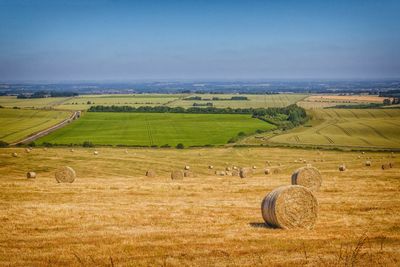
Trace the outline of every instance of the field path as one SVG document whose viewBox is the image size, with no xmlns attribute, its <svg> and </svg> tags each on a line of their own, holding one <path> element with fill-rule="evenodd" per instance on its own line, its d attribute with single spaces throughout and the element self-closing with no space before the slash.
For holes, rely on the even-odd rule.
<svg viewBox="0 0 400 267">
<path fill-rule="evenodd" d="M 72 115 L 67 119 L 66 119 L 59 123 L 51 127 L 33 134 L 23 139 L 16 142 L 9 144 L 13 146 L 15 145 L 22 144 L 26 143 L 31 142 L 52 132 L 61 128 L 65 126 L 72 121 L 79 118 L 80 116 L 80 111 L 76 111 L 72 113 Z"/>
</svg>

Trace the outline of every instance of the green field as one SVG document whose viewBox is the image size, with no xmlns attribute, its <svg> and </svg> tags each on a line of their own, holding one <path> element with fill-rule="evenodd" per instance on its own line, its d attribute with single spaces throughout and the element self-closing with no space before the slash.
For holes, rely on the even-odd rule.
<svg viewBox="0 0 400 267">
<path fill-rule="evenodd" d="M 292 130 L 286 133 L 275 135 L 267 134 L 264 139 L 259 136 L 257 138 L 253 137 L 243 141 L 249 143 L 270 143 L 293 144 L 316 145 L 339 146 L 371 147 L 400 148 L 400 109 L 316 109 L 308 111 L 311 119 L 306 125 Z"/>
<path fill-rule="evenodd" d="M 205 103 L 209 102 L 213 103 L 213 106 L 219 108 L 256 108 L 279 107 L 284 107 L 296 103 L 301 100 L 308 96 L 304 94 L 279 94 L 269 95 L 265 94 L 261 95 L 250 94 L 248 95 L 239 95 L 241 96 L 245 96 L 249 99 L 247 100 L 186 100 L 180 99 L 169 104 L 169 106 L 179 106 L 187 108 L 192 107 L 194 103 Z M 240 96 L 237 94 L 201 94 L 197 95 L 191 95 L 185 97 L 191 97 L 198 96 L 204 99 L 211 99 L 214 97 L 218 97 L 224 99 L 229 99 L 235 96 Z"/>
<path fill-rule="evenodd" d="M 70 116 L 71 112 L 61 111 L 33 110 L 16 109 L 12 109 L 2 108 L 0 111 L 0 140 L 10 143 L 20 140 L 27 136 L 39 131 L 46 129 L 62 121 Z"/>
<path fill-rule="evenodd" d="M 235 136 L 240 132 L 250 133 L 254 132 L 258 129 L 263 130 L 273 129 L 275 126 L 254 118 L 249 115 L 211 114 L 185 114 L 163 113 L 86 113 L 82 118 L 59 130 L 38 140 L 38 143 L 48 142 L 58 144 L 80 144 L 86 141 L 90 141 L 95 144 L 112 145 L 132 145 L 149 146 L 156 145 L 161 146 L 167 144 L 173 146 L 179 143 L 189 146 L 193 146 L 226 144 L 229 139 Z"/>
<path fill-rule="evenodd" d="M 0 106 L 7 107 L 33 108 L 52 108 L 59 105 L 64 102 L 68 100 L 70 98 L 64 97 L 51 97 L 45 98 L 23 99 L 19 99 L 18 100 L 16 96 L 1 96 L 0 99 Z"/>
</svg>

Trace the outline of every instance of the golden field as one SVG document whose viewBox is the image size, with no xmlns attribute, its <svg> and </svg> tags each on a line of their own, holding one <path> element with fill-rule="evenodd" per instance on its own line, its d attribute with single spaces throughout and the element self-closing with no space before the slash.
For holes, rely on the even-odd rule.
<svg viewBox="0 0 400 267">
<path fill-rule="evenodd" d="M 94 149 L 75 148 L 74 153 L 68 148 L 35 148 L 28 154 L 21 148 L 0 149 L 0 266 L 275 266 L 294 266 L 298 265 L 319 266 L 395 266 L 400 264 L 400 159 L 387 152 L 343 152 L 259 147 L 255 148 L 210 148 L 177 150 L 173 149 L 132 149 L 114 148 L 97 148 L 98 156 L 93 155 Z M 266 194 L 277 186 L 289 184 L 291 172 L 305 163 L 295 163 L 301 158 L 321 170 L 324 184 L 316 195 L 319 202 L 319 217 L 314 230 L 284 230 L 268 228 L 263 222 L 260 210 L 261 201 Z M 213 175 L 215 170 L 221 170 L 228 165 L 245 166 L 257 165 L 253 178 L 244 178 Z M 69 165 L 77 171 L 77 178 L 73 184 L 57 184 L 54 178 L 56 167 Z M 197 177 L 172 182 L 169 175 L 171 170 L 181 169 L 188 164 Z M 266 160 L 271 162 L 271 169 L 281 169 L 279 174 L 263 175 Z M 382 171 L 379 164 L 394 161 L 396 168 Z M 157 170 L 157 178 L 144 177 L 145 171 L 150 168 Z M 25 179 L 26 171 L 37 171 L 37 179 Z M 349 170 L 339 173 L 337 166 L 344 162 Z M 371 168 L 362 165 L 368 157 L 372 162 Z M 214 170 L 209 170 L 207 165 L 214 165 Z M 10 156 L 16 151 L 19 157 Z"/>
</svg>

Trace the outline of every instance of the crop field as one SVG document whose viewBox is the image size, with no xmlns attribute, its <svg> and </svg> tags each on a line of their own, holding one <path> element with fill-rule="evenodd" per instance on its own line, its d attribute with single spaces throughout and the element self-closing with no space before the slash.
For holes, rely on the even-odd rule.
<svg viewBox="0 0 400 267">
<path fill-rule="evenodd" d="M 22 148 L 0 149 L 0 261 L 3 266 L 273 266 L 398 266 L 400 259 L 400 205 L 399 154 L 379 153 L 366 153 L 270 148 L 253 148 L 149 149 L 98 148 L 98 155 L 93 155 L 93 149 L 77 148 L 72 152 L 67 148 L 35 148 L 28 154 Z M 269 228 L 263 221 L 260 210 L 260 204 L 265 195 L 277 186 L 289 184 L 292 172 L 303 165 L 294 161 L 300 158 L 305 159 L 321 171 L 323 179 L 321 190 L 315 194 L 319 203 L 318 220 L 313 230 L 285 230 Z M 221 170 L 230 165 L 243 166 L 257 166 L 253 177 L 244 179 L 238 177 L 214 175 L 214 170 Z M 54 171 L 65 164 L 75 169 L 78 178 L 71 184 L 57 184 L 54 178 Z M 179 181 L 170 179 L 170 171 L 181 168 L 188 164 L 196 176 Z M 266 160 L 270 161 L 268 168 L 279 169 L 280 173 L 263 175 Z M 380 164 L 394 161 L 396 168 L 382 171 Z M 144 177 L 145 170 L 153 168 L 157 174 L 155 178 Z M 26 179 L 26 171 L 36 171 L 37 179 Z M 340 173 L 337 168 L 340 163 L 346 163 L 348 170 Z M 372 163 L 372 167 L 364 167 L 367 157 Z M 213 170 L 207 169 L 210 164 L 215 165 Z M 18 153 L 18 157 L 11 157 L 12 152 Z"/>
<path fill-rule="evenodd" d="M 200 96 L 202 100 L 185 100 L 181 99 L 173 102 L 168 105 L 173 106 L 192 107 L 194 103 L 205 104 L 209 102 L 213 103 L 213 106 L 219 108 L 256 108 L 279 107 L 284 107 L 289 105 L 294 104 L 308 96 L 304 94 L 284 94 L 266 95 L 268 94 L 260 95 L 256 95 L 252 94 L 248 95 L 226 94 L 200 94 L 196 95 L 185 96 L 188 97 Z M 244 96 L 248 98 L 248 100 L 212 100 L 213 97 L 217 97 L 223 99 L 229 99 L 235 96 Z M 208 98 L 210 100 L 203 100 Z"/>
<path fill-rule="evenodd" d="M 350 95 L 346 96 L 338 95 L 326 95 L 320 94 L 322 95 L 312 95 L 298 102 L 298 105 L 307 109 L 312 109 L 330 107 L 338 105 L 351 105 L 371 103 L 383 103 L 384 97 L 364 95 Z"/>
<path fill-rule="evenodd" d="M 70 98 L 62 97 L 52 97 L 46 98 L 24 99 L 19 99 L 18 100 L 16 96 L 1 96 L 0 99 L 0 106 L 7 107 L 31 108 L 52 108 L 59 105 L 65 101 L 66 101 Z"/>
<path fill-rule="evenodd" d="M 306 125 L 295 129 L 288 132 L 276 135 L 267 135 L 264 139 L 260 138 L 249 138 L 244 142 L 295 144 L 316 145 L 360 147 L 371 148 L 400 148 L 400 109 L 317 109 L 309 111 L 311 118 L 310 122 Z"/>
<path fill-rule="evenodd" d="M 65 111 L 35 110 L 15 109 L 11 109 L 3 108 L 0 111 L 0 140 L 4 141 L 9 143 L 17 141 L 36 132 L 46 129 L 64 120 L 69 117 L 72 113 Z"/>
<path fill-rule="evenodd" d="M 264 130 L 273 129 L 275 126 L 260 120 L 251 118 L 251 115 L 199 114 L 151 113 L 100 113 L 88 112 L 82 118 L 59 130 L 38 140 L 38 143 L 47 142 L 58 144 L 81 144 L 85 141 L 90 141 L 95 144 L 112 145 L 130 145 L 151 146 L 155 145 L 159 146 L 166 145 L 174 146 L 181 143 L 187 146 L 213 145 L 226 144 L 229 139 L 236 136 L 239 132 L 252 133 L 259 129 Z"/>
<path fill-rule="evenodd" d="M 56 107 L 62 109 L 81 110 L 85 110 L 89 108 L 94 105 L 102 105 L 109 106 L 113 105 L 120 106 L 133 106 L 137 107 L 142 106 L 156 106 L 167 105 L 167 104 L 177 100 L 182 97 L 182 95 L 176 94 L 141 94 L 123 95 L 120 94 L 116 95 L 83 95 L 69 99 Z"/>
</svg>

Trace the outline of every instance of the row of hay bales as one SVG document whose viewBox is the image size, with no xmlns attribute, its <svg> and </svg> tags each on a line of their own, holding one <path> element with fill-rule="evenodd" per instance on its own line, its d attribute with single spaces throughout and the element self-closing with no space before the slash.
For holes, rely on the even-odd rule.
<svg viewBox="0 0 400 267">
<path fill-rule="evenodd" d="M 55 171 L 55 178 L 58 183 L 72 183 L 74 182 L 76 177 L 76 173 L 74 169 L 70 167 L 66 166 L 60 168 Z M 35 172 L 29 171 L 31 172 L 27 172 L 27 178 L 30 179 L 35 179 L 37 175 Z"/>
<path fill-rule="evenodd" d="M 266 195 L 261 204 L 261 211 L 263 219 L 269 226 L 286 229 L 299 228 L 312 229 L 314 226 L 318 216 L 318 201 L 314 194 L 314 192 L 318 191 L 322 183 L 322 177 L 318 169 L 311 166 L 298 168 L 291 176 L 291 185 L 282 186 L 275 189 Z"/>
</svg>

